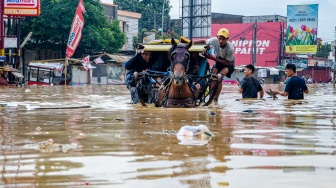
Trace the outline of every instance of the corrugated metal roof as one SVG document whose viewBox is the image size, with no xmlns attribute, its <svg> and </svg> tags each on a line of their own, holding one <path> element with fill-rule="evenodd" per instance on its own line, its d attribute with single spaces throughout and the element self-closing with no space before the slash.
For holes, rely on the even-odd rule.
<svg viewBox="0 0 336 188">
<path fill-rule="evenodd" d="M 122 63 L 130 59 L 132 57 L 128 56 L 117 55 L 107 54 L 106 54 L 107 56 L 114 60 L 118 63 Z"/>
<path fill-rule="evenodd" d="M 19 72 L 10 72 L 17 78 L 24 78 L 23 74 Z"/>
</svg>

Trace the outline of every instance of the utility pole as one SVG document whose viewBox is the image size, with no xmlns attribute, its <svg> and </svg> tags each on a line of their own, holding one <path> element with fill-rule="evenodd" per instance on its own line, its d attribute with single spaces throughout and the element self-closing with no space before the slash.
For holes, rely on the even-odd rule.
<svg viewBox="0 0 336 188">
<path fill-rule="evenodd" d="M 154 11 L 154 29 L 156 29 L 156 11 Z"/>
<path fill-rule="evenodd" d="M 280 31 L 279 46 L 278 61 L 278 66 L 280 66 L 282 62 L 282 57 L 283 41 L 283 22 L 280 22 Z"/>
<path fill-rule="evenodd" d="M 257 53 L 257 21 L 256 19 L 254 25 L 253 40 L 253 65 L 256 66 L 256 65 L 257 57 L 256 59 Z"/>
<path fill-rule="evenodd" d="M 166 0 L 163 0 L 162 14 L 162 30 L 161 35 L 162 33 L 162 39 L 163 37 L 163 33 L 164 19 L 164 11 L 165 5 L 164 7 L 165 1 Z"/>
<path fill-rule="evenodd" d="M 194 2 L 193 0 L 189 0 L 190 7 L 189 14 L 189 19 L 190 17 L 189 22 L 190 20 L 189 27 L 189 39 L 192 40 L 193 36 L 193 17 L 194 19 L 193 14 L 193 10 Z"/>
<path fill-rule="evenodd" d="M 0 56 L 4 56 L 4 0 L 1 0 L 0 15 L 0 41 L 1 39 L 0 44 Z"/>
<path fill-rule="evenodd" d="M 335 66 L 336 62 L 336 26 L 335 28 L 335 34 L 334 49 L 334 59 L 335 57 L 334 61 L 335 59 L 333 66 L 334 66 L 333 79 L 333 87 L 335 87 L 336 77 L 335 78 L 336 74 Z"/>
</svg>

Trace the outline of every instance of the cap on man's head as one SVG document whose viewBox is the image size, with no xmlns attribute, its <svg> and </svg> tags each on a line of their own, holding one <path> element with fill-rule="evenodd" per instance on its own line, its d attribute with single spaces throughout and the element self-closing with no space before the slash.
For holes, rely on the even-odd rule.
<svg viewBox="0 0 336 188">
<path fill-rule="evenodd" d="M 224 28 L 223 28 L 219 30 L 217 34 L 217 36 L 222 36 L 226 38 L 229 38 L 229 33 L 228 29 Z"/>
</svg>

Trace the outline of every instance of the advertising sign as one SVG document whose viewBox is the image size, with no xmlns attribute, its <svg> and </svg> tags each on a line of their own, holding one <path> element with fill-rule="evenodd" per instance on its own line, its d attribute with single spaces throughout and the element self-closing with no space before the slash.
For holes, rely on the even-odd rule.
<svg viewBox="0 0 336 188">
<path fill-rule="evenodd" d="M 286 44 L 286 53 L 317 53 L 317 41 L 318 19 L 318 4 L 310 4 L 308 5 L 287 5 L 287 21 Z"/>
<path fill-rule="evenodd" d="M 307 68 L 307 59 L 294 59 L 292 60 L 292 64 L 295 64 L 297 68 Z M 291 63 L 291 60 L 289 59 L 284 60 L 285 63 L 284 66 L 290 63 Z"/>
<path fill-rule="evenodd" d="M 82 35 L 82 30 L 84 26 L 84 20 L 83 13 L 85 13 L 85 9 L 84 5 L 83 0 L 80 0 L 78 5 L 76 11 L 72 24 L 70 31 L 69 38 L 67 44 L 66 53 L 66 57 L 69 58 L 73 55 L 81 39 Z"/>
<path fill-rule="evenodd" d="M 282 22 L 261 22 L 257 24 L 257 38 L 256 43 L 257 61 L 255 66 L 275 66 L 278 64 L 279 48 L 279 38 L 282 26 Z M 223 28 L 227 28 L 230 34 L 229 38 L 229 42 L 233 45 L 234 49 L 235 63 L 236 66 L 241 65 L 247 65 L 252 63 L 253 45 L 253 28 L 252 30 L 253 23 L 241 23 L 239 24 L 212 24 L 212 37 L 216 37 L 219 29 Z"/>
<path fill-rule="evenodd" d="M 317 66 L 317 60 L 313 59 L 309 59 L 308 62 L 308 66 Z"/>
<path fill-rule="evenodd" d="M 4 0 L 4 13 L 5 15 L 16 16 L 39 16 L 40 14 L 40 0 Z"/>
</svg>

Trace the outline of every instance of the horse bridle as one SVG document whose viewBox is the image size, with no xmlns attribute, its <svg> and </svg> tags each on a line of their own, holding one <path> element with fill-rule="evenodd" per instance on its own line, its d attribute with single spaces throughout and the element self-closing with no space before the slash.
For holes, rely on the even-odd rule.
<svg viewBox="0 0 336 188">
<path fill-rule="evenodd" d="M 175 65 L 179 63 L 181 63 L 185 68 L 186 73 L 187 72 L 189 68 L 190 60 L 190 55 L 188 51 L 188 50 L 183 54 L 188 56 L 188 57 L 186 60 L 185 57 L 183 62 L 175 62 L 175 58 L 174 60 L 172 59 L 173 55 L 174 55 L 178 52 L 174 51 L 178 48 L 188 49 L 184 46 L 177 46 L 179 45 L 175 46 L 174 45 L 173 50 L 170 55 L 171 57 L 170 59 L 171 63 L 172 70 L 174 66 Z"/>
</svg>

